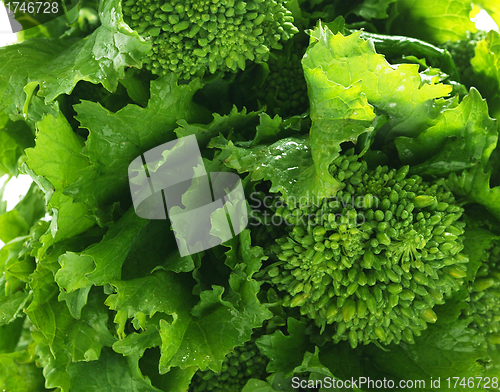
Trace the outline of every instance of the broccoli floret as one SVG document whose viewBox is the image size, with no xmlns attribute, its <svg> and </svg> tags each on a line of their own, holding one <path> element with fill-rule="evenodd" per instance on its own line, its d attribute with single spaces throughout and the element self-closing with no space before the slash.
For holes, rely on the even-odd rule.
<svg viewBox="0 0 500 392">
<path fill-rule="evenodd" d="M 123 12 L 125 21 L 142 36 L 151 38 L 153 48 L 144 60 L 146 68 L 155 74 L 163 75 L 172 71 L 187 79 L 194 75 L 203 74 L 207 68 L 211 72 L 244 69 L 246 60 L 261 62 L 267 60 L 270 49 L 282 49 L 280 41 L 288 39 L 298 31 L 293 24 L 293 16 L 284 6 L 284 0 L 257 0 L 245 2 L 240 0 L 191 0 L 187 1 L 173 0 L 165 2 L 158 0 L 125 0 L 123 4 Z"/>
<path fill-rule="evenodd" d="M 267 268 L 268 279 L 284 294 L 283 306 L 300 307 L 300 313 L 314 320 L 320 329 L 332 324 L 336 331 L 333 335 L 333 341 L 349 340 L 352 347 L 376 341 L 387 344 L 403 340 L 410 343 L 430 324 L 438 319 L 432 308 L 441 303 L 463 284 L 468 258 L 462 254 L 462 236 L 465 224 L 460 221 L 463 209 L 455 204 L 455 198 L 442 185 L 425 183 L 420 176 L 408 176 L 408 166 L 397 170 L 379 166 L 375 171 L 369 171 L 365 162 L 360 162 L 353 154 L 337 158 L 331 170 L 333 176 L 345 182 L 345 188 L 333 198 L 324 200 L 312 206 L 279 206 L 275 213 L 286 220 L 288 233 L 277 240 L 272 250 L 280 261 Z"/>
<path fill-rule="evenodd" d="M 301 62 L 303 56 L 307 48 L 308 41 L 307 37 L 295 36 L 293 40 L 288 41 L 283 50 L 278 52 L 272 53 L 268 61 L 269 73 L 265 81 L 265 86 L 261 93 L 262 101 L 266 103 L 269 112 L 274 115 L 279 115 L 285 117 L 302 114 L 309 109 L 309 104 L 307 92 L 307 87 Z"/>
<path fill-rule="evenodd" d="M 472 316 L 473 320 L 471 327 L 475 328 L 485 335 L 489 343 L 493 345 L 500 344 L 500 246 L 496 243 L 492 248 L 487 251 L 487 259 L 479 269 L 477 273 L 474 282 L 469 286 L 470 297 L 470 301 L 464 313 L 467 316 Z"/>
<path fill-rule="evenodd" d="M 266 375 L 267 358 L 261 354 L 253 339 L 243 346 L 235 348 L 233 352 L 227 355 L 225 359 L 220 373 L 216 373 L 210 370 L 204 371 L 197 371 L 190 386 L 190 392 L 203 392 L 208 391 L 231 392 L 241 391 L 250 378 L 265 379 Z"/>
<path fill-rule="evenodd" d="M 484 31 L 479 31 L 475 33 L 467 32 L 467 37 L 465 40 L 453 41 L 449 41 L 444 44 L 441 47 L 447 50 L 451 54 L 457 69 L 459 75 L 462 80 L 458 80 L 469 88 L 472 84 L 472 79 L 474 72 L 470 61 L 475 56 L 475 48 L 478 42 L 484 39 L 487 33 Z"/>
</svg>

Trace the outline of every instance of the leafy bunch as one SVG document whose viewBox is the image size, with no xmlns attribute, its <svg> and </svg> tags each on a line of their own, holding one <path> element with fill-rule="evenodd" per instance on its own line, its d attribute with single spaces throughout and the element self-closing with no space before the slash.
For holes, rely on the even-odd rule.
<svg viewBox="0 0 500 392">
<path fill-rule="evenodd" d="M 379 166 L 375 172 L 366 172 L 366 162 L 358 162 L 354 154 L 336 158 L 334 174 L 344 173 L 346 188 L 336 194 L 336 200 L 324 199 L 319 207 L 276 211 L 293 227 L 289 234 L 276 240 L 279 245 L 275 251 L 279 261 L 268 273 L 273 284 L 288 293 L 283 300 L 283 306 L 300 307 L 301 314 L 306 314 L 322 328 L 327 324 L 336 324 L 334 341 L 349 340 L 353 349 L 361 342 L 367 344 L 373 341 L 387 343 L 404 341 L 414 343 L 413 334 L 419 336 L 428 323 L 436 323 L 437 317 L 432 308 L 437 304 L 445 303 L 444 297 L 449 297 L 461 286 L 466 275 L 468 257 L 462 254 L 461 238 L 464 224 L 458 220 L 463 210 L 456 205 L 452 195 L 436 185 L 430 187 L 417 176 L 405 178 L 409 167 L 405 166 L 398 171 Z"/>
<path fill-rule="evenodd" d="M 229 391 L 295 391 L 297 379 L 318 390 L 324 378 L 340 381 L 364 377 L 398 383 L 402 380 L 425 380 L 424 390 L 434 390 L 429 380 L 453 378 L 489 380 L 494 387 L 500 377 L 500 239 L 500 196 L 498 138 L 500 111 L 500 36 L 496 30 L 478 34 L 470 18 L 482 7 L 500 24 L 500 10 L 494 1 L 479 1 L 474 7 L 462 0 L 397 0 L 375 1 L 270 0 L 236 1 L 83 0 L 53 21 L 38 15 L 24 19 L 18 42 L 0 49 L 0 175 L 30 175 L 34 184 L 12 210 L 0 201 L 0 360 L 0 389 L 7 391 Z M 151 148 L 192 134 L 196 137 L 207 171 L 239 173 L 244 188 L 250 220 L 247 228 L 224 244 L 181 258 L 170 221 L 141 219 L 134 210 L 128 183 L 128 164 Z M 211 215 L 211 235 L 217 236 L 228 211 L 218 210 Z M 180 200 L 186 208 L 196 202 L 196 191 L 190 186 Z"/>
</svg>

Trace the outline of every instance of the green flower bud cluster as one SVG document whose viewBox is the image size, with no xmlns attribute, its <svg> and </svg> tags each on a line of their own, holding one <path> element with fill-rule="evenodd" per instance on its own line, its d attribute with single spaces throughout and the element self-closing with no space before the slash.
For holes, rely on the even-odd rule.
<svg viewBox="0 0 500 392">
<path fill-rule="evenodd" d="M 479 31 L 475 33 L 467 32 L 467 37 L 465 40 L 453 41 L 449 41 L 442 45 L 443 48 L 449 51 L 455 63 L 458 72 L 461 78 L 461 82 L 469 86 L 470 84 L 470 80 L 474 72 L 470 61 L 475 55 L 475 48 L 478 42 L 484 39 L 486 35 L 486 31 Z"/>
<path fill-rule="evenodd" d="M 170 72 L 174 72 L 186 80 L 194 75 L 203 74 L 207 68 L 212 74 L 219 70 L 231 70 L 244 69 L 246 60 L 261 62 L 267 60 L 270 49 L 282 49 L 280 41 L 288 39 L 298 31 L 293 24 L 293 16 L 284 6 L 284 0 L 252 0 L 248 1 L 236 0 L 173 0 L 165 2 L 158 0 L 123 0 L 123 12 L 125 21 L 142 36 L 150 38 L 153 44 L 152 49 L 144 61 L 146 68 L 155 74 L 164 75 Z"/>
<path fill-rule="evenodd" d="M 268 359 L 263 355 L 260 352 L 254 341 L 250 339 L 244 346 L 235 348 L 233 352 L 227 355 L 223 363 L 221 373 L 215 373 L 211 370 L 203 371 L 197 371 L 190 386 L 190 392 L 204 392 L 208 391 L 229 392 L 241 391 L 250 378 L 264 379 L 267 375 L 266 370 Z"/>
<path fill-rule="evenodd" d="M 278 114 L 282 116 L 291 116 L 301 114 L 307 111 L 309 107 L 306 82 L 304 76 L 301 61 L 307 47 L 307 41 L 303 45 L 302 40 L 294 39 L 289 41 L 283 50 L 277 53 L 272 53 L 268 61 L 269 73 L 265 82 L 265 88 L 262 93 L 263 99 L 273 114 Z"/>
<path fill-rule="evenodd" d="M 268 278 L 284 293 L 283 306 L 300 307 L 300 313 L 314 319 L 320 329 L 331 323 L 336 329 L 334 341 L 349 340 L 353 347 L 375 341 L 387 344 L 403 340 L 410 343 L 430 324 L 438 319 L 432 308 L 441 303 L 463 284 L 468 258 L 461 253 L 464 223 L 460 221 L 463 209 L 455 204 L 454 196 L 438 184 L 430 185 L 417 176 L 407 177 L 408 166 L 397 170 L 381 167 L 369 172 L 365 162 L 359 162 L 354 155 L 343 156 L 335 161 L 331 173 L 346 185 L 334 198 L 321 200 L 320 205 L 279 207 L 275 212 L 288 222 L 289 233 L 278 240 L 272 251 L 280 261 L 267 269 Z"/>
<path fill-rule="evenodd" d="M 473 317 L 472 327 L 474 327 L 486 335 L 490 344 L 500 344 L 500 245 L 494 245 L 487 253 L 488 258 L 479 269 L 476 275 L 474 282 L 469 286 L 470 297 L 470 301 L 464 315 Z"/>
</svg>

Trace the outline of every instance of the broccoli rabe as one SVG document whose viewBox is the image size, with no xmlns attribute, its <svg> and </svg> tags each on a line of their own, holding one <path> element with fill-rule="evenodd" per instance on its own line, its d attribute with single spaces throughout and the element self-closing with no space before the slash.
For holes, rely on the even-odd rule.
<svg viewBox="0 0 500 392">
<path fill-rule="evenodd" d="M 272 53 L 268 61 L 269 73 L 265 81 L 265 85 L 261 92 L 262 101 L 266 103 L 269 112 L 274 115 L 278 114 L 282 116 L 287 117 L 304 113 L 309 109 L 309 103 L 307 93 L 307 87 L 302 68 L 301 60 L 306 50 L 308 41 L 306 37 L 296 35 L 293 39 L 287 42 L 283 50 Z"/>
<path fill-rule="evenodd" d="M 284 293 L 283 306 L 300 307 L 300 312 L 312 319 L 322 328 L 331 323 L 334 327 L 333 338 L 335 342 L 348 339 L 352 347 L 376 341 L 387 344 L 403 340 L 410 343 L 430 324 L 438 319 L 432 308 L 441 303 L 463 284 L 468 258 L 462 254 L 462 236 L 465 224 L 460 221 L 463 209 L 456 205 L 453 195 L 440 184 L 428 184 L 418 176 L 408 176 L 408 166 L 397 170 L 379 166 L 375 171 L 369 171 L 365 162 L 360 162 L 354 154 L 338 157 L 331 169 L 332 175 L 345 183 L 345 187 L 333 198 L 323 200 L 315 206 L 278 206 L 275 213 L 286 220 L 288 233 L 278 239 L 272 250 L 279 261 L 268 267 L 268 278 Z"/>
<path fill-rule="evenodd" d="M 500 246 L 496 243 L 492 248 L 487 251 L 487 258 L 476 274 L 476 278 L 469 288 L 470 296 L 470 300 L 467 304 L 465 315 L 473 317 L 473 322 L 471 326 L 475 328 L 485 335 L 490 344 L 500 344 Z"/>
<path fill-rule="evenodd" d="M 486 31 L 479 31 L 476 33 L 467 32 L 467 37 L 465 40 L 453 41 L 449 41 L 441 46 L 450 53 L 454 61 L 458 73 L 460 77 L 459 83 L 460 82 L 468 87 L 472 86 L 473 69 L 470 61 L 475 56 L 475 48 L 478 42 L 484 39 L 486 35 Z"/>
<path fill-rule="evenodd" d="M 253 339 L 243 346 L 234 348 L 234 351 L 226 356 L 220 373 L 215 373 L 210 370 L 204 371 L 200 371 L 196 373 L 190 386 L 190 392 L 218 391 L 223 392 L 232 392 L 241 391 L 250 378 L 265 379 L 266 373 L 267 358 L 261 354 Z"/>
<path fill-rule="evenodd" d="M 142 36 L 152 39 L 152 49 L 144 61 L 146 68 L 156 74 L 163 75 L 172 71 L 187 79 L 195 75 L 203 74 L 207 69 L 211 72 L 244 69 L 246 60 L 259 62 L 267 60 L 270 49 L 281 49 L 281 41 L 287 40 L 298 31 L 294 25 L 292 15 L 284 6 L 284 0 L 255 0 L 246 2 L 239 0 L 191 0 L 187 1 L 173 0 L 165 2 L 158 0 L 123 0 L 123 12 L 125 21 Z"/>
</svg>

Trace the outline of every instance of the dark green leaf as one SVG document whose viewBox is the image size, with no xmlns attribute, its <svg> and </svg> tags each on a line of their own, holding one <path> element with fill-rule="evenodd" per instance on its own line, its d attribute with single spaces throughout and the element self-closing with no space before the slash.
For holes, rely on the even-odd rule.
<svg viewBox="0 0 500 392">
<path fill-rule="evenodd" d="M 279 330 L 271 335 L 265 335 L 259 338 L 256 342 L 261 352 L 268 357 L 270 361 L 267 367 L 268 373 L 282 372 L 289 376 L 294 372 L 294 369 L 300 365 L 306 352 L 315 348 L 309 341 L 305 331 L 307 326 L 305 322 L 292 318 L 288 318 L 288 335 L 286 336 Z"/>
<path fill-rule="evenodd" d="M 208 368 L 214 371 L 220 371 L 224 357 L 236 346 L 240 346 L 250 339 L 253 328 L 260 327 L 264 320 L 272 316 L 268 310 L 261 305 L 257 298 L 260 286 L 257 282 L 248 280 L 243 282 L 240 281 L 238 287 L 232 288 L 241 296 L 237 306 L 221 298 L 224 290 L 221 286 L 213 286 L 213 290 L 209 290 L 201 292 L 201 300 L 193 309 L 191 314 L 186 313 L 186 309 L 177 309 L 178 317 L 170 324 L 164 320 L 160 321 L 160 333 L 162 340 L 162 356 L 160 362 L 160 372 L 166 372 L 173 366 L 178 366 L 182 368 L 189 366 L 197 366 L 204 370 Z"/>
<path fill-rule="evenodd" d="M 367 20 L 376 19 L 384 19 L 388 17 L 387 11 L 389 6 L 398 0 L 385 0 L 381 1 L 377 0 L 365 0 L 352 11 L 356 14 Z"/>
<path fill-rule="evenodd" d="M 86 392 L 90 390 L 102 392 L 160 392 L 160 390 L 152 386 L 148 379 L 139 379 L 135 378 L 130 369 L 127 359 L 109 349 L 104 349 L 99 360 L 86 363 L 76 363 L 72 364 L 68 367 L 68 371 L 71 381 L 71 392 Z"/>
<path fill-rule="evenodd" d="M 177 121 L 183 119 L 189 122 L 204 120 L 207 114 L 198 106 L 192 102 L 192 97 L 201 86 L 201 82 L 197 79 L 188 84 L 178 85 L 174 74 L 151 82 L 151 97 L 146 108 L 135 105 L 128 105 L 116 113 L 110 112 L 97 103 L 85 101 L 74 107 L 82 127 L 88 129 L 90 133 L 82 152 L 92 165 L 81 170 L 71 186 L 65 192 L 74 196 L 75 200 L 83 202 L 91 208 L 96 210 L 117 199 L 129 194 L 128 183 L 128 167 L 132 160 L 149 149 L 175 138 L 174 130 L 177 126 Z M 125 202 L 129 201 L 131 197 L 125 196 Z"/>
</svg>

